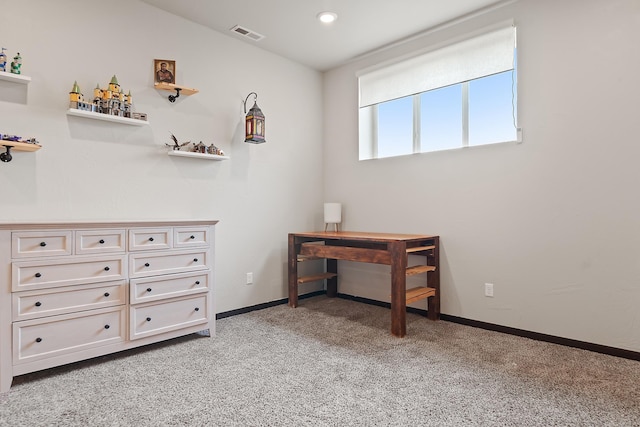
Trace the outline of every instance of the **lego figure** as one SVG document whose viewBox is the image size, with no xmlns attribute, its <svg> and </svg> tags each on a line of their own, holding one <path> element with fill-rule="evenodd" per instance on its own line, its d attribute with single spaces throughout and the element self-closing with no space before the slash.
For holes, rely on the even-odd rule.
<svg viewBox="0 0 640 427">
<path fill-rule="evenodd" d="M 22 59 L 19 52 L 18 52 L 16 56 L 13 58 L 13 62 L 11 62 L 11 73 L 16 74 L 21 74 L 20 68 L 21 68 L 22 63 Z"/>
<path fill-rule="evenodd" d="M 130 90 L 126 96 L 125 95 L 124 108 L 124 117 L 131 118 L 132 116 L 132 96 Z"/>
<path fill-rule="evenodd" d="M 71 92 L 69 92 L 70 108 L 78 108 L 79 103 L 83 101 L 83 96 L 77 83 L 77 81 L 74 81 L 74 84 Z"/>
<path fill-rule="evenodd" d="M 6 70 L 6 65 L 7 57 L 5 53 L 3 52 L 7 49 L 4 48 L 1 48 L 0 55 L 0 71 L 5 72 Z"/>
<path fill-rule="evenodd" d="M 118 82 L 117 77 L 114 75 L 111 80 L 109 84 L 109 90 L 113 92 L 114 93 L 119 93 L 120 91 L 120 86 Z"/>
<path fill-rule="evenodd" d="M 94 103 L 98 103 L 103 97 L 103 92 L 101 88 L 100 89 L 99 84 L 97 84 L 93 94 L 94 96 L 93 101 Z"/>
</svg>

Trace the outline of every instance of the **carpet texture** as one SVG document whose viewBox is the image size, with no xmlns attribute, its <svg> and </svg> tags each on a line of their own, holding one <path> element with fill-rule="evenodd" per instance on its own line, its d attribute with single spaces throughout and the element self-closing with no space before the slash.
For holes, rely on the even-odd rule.
<svg viewBox="0 0 640 427">
<path fill-rule="evenodd" d="M 0 394 L 0 426 L 448 426 L 640 426 L 640 366 L 639 362 L 442 321 L 432 322 L 417 314 L 407 314 L 407 337 L 399 339 L 390 335 L 390 310 L 348 300 L 320 296 L 301 301 L 295 310 L 283 305 L 219 320 L 215 339 L 193 335 L 138 349 L 18 377 L 9 393 Z"/>
</svg>

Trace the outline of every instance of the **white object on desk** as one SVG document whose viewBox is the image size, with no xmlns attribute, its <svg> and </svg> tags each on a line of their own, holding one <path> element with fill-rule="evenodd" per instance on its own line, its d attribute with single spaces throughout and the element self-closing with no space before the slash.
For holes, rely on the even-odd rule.
<svg viewBox="0 0 640 427">
<path fill-rule="evenodd" d="M 342 207 L 341 203 L 324 203 L 324 214 L 325 232 L 329 224 L 334 224 L 335 231 L 339 231 L 339 225 L 342 220 L 342 214 L 341 216 Z"/>
</svg>

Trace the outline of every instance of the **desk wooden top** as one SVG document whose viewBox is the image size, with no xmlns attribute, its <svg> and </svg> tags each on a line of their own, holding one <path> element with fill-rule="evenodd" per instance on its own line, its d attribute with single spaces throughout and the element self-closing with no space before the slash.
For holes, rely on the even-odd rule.
<svg viewBox="0 0 640 427">
<path fill-rule="evenodd" d="M 326 239 L 349 240 L 367 241 L 376 242 L 403 241 L 408 241 L 421 240 L 439 237 L 434 235 L 406 234 L 384 233 L 363 232 L 343 231 L 312 231 L 312 232 L 290 233 L 297 237 L 305 237 Z"/>
</svg>

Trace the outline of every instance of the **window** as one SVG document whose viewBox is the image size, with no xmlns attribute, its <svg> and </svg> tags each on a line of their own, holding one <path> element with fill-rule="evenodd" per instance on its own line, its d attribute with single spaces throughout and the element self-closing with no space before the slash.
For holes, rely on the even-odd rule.
<svg viewBox="0 0 640 427">
<path fill-rule="evenodd" d="M 360 160 L 395 156 L 517 140 L 516 104 L 515 27 L 503 25 L 501 29 L 486 31 L 479 35 L 439 49 L 362 73 L 358 76 L 360 91 L 359 133 L 360 137 Z"/>
</svg>

